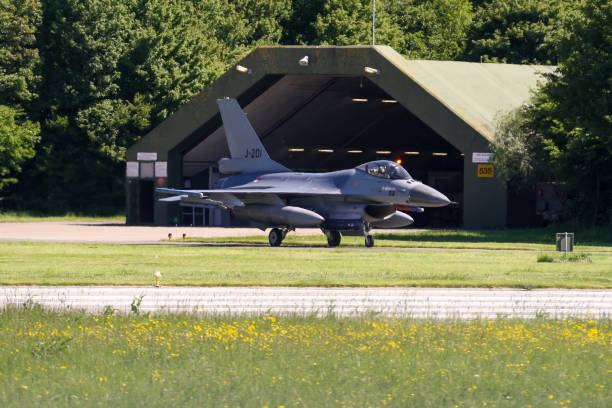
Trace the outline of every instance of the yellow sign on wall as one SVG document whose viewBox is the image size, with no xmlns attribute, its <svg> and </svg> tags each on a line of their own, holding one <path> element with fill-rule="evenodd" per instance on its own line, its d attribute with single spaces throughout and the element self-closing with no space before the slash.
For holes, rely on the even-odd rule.
<svg viewBox="0 0 612 408">
<path fill-rule="evenodd" d="M 492 164 L 478 164 L 477 167 L 477 177 L 482 178 L 493 178 L 494 176 L 494 165 Z"/>
</svg>

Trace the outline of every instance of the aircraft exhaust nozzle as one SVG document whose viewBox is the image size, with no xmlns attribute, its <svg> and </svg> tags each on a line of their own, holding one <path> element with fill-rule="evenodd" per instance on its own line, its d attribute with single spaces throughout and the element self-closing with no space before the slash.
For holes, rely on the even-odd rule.
<svg viewBox="0 0 612 408">
<path fill-rule="evenodd" d="M 246 218 L 272 226 L 309 227 L 319 227 L 325 220 L 322 216 L 312 211 L 299 207 L 289 206 L 259 205 L 248 205 L 244 207 L 235 207 L 233 211 L 236 217 L 242 218 Z"/>
<path fill-rule="evenodd" d="M 371 221 L 371 225 L 375 228 L 398 228 L 408 226 L 414 223 L 414 219 L 409 215 L 399 211 L 397 211 L 390 216 L 380 221 L 372 222 Z"/>
<path fill-rule="evenodd" d="M 448 205 L 451 201 L 443 194 L 431 187 L 424 184 L 420 184 L 413 187 L 410 191 L 410 195 L 409 204 L 413 206 L 424 207 L 442 207 Z"/>
</svg>

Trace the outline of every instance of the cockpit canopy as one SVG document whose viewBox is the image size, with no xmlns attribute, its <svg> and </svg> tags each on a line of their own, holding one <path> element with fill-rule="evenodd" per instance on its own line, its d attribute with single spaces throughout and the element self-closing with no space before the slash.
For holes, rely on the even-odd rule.
<svg viewBox="0 0 612 408">
<path fill-rule="evenodd" d="M 356 167 L 356 169 L 363 171 L 367 173 L 376 177 L 390 179 L 400 179 L 411 180 L 412 176 L 400 165 L 392 161 L 384 160 L 379 160 L 366 163 Z"/>
</svg>

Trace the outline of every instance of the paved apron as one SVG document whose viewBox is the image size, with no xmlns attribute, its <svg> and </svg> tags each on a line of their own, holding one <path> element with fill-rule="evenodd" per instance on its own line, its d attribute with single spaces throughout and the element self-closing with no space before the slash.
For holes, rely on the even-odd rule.
<svg viewBox="0 0 612 408">
<path fill-rule="evenodd" d="M 330 313 L 345 316 L 375 313 L 387 316 L 425 318 L 456 318 L 460 319 L 510 317 L 531 318 L 542 316 L 559 318 L 568 316 L 593 318 L 612 317 L 612 290 L 542 289 L 529 290 L 509 289 L 421 288 L 304 288 L 282 287 L 115 287 L 93 286 L 82 287 L 22 286 L 0 286 L 0 305 L 36 303 L 52 309 L 78 309 L 99 313 L 109 306 L 119 312 L 128 313 L 141 297 L 139 312 L 183 312 L 211 314 L 290 314 L 323 316 Z"/>
</svg>

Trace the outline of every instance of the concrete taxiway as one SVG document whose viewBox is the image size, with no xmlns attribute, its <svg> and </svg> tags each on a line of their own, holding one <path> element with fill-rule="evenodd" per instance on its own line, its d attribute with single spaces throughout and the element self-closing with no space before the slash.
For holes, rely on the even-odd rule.
<svg viewBox="0 0 612 408">
<path fill-rule="evenodd" d="M 238 315 L 243 314 L 272 314 L 326 315 L 330 313 L 341 316 L 361 315 L 372 313 L 387 316 L 444 319 L 496 318 L 500 317 L 521 318 L 549 317 L 612 318 L 612 290 L 539 289 L 535 290 L 504 289 L 432 288 L 341 288 L 249 287 L 71 287 L 5 286 L 0 288 L 0 307 L 10 304 L 20 305 L 35 303 L 51 309 L 76 309 L 99 313 L 109 307 L 121 313 L 128 313 L 140 302 L 137 309 L 142 313 L 187 312 L 192 313 Z"/>
<path fill-rule="evenodd" d="M 126 226 L 124 222 L 118 221 L 60 221 L 62 222 L 10 223 L 0 223 L 0 241 L 62 242 L 81 243 L 149 244 L 156 243 L 168 238 L 168 234 L 172 234 L 174 240 L 180 239 L 184 233 L 189 237 L 213 238 L 220 237 L 234 237 L 260 235 L 266 235 L 263 231 L 253 228 L 186 227 Z M 320 230 L 310 229 L 302 229 L 294 233 L 305 235 L 321 234 Z"/>
</svg>

